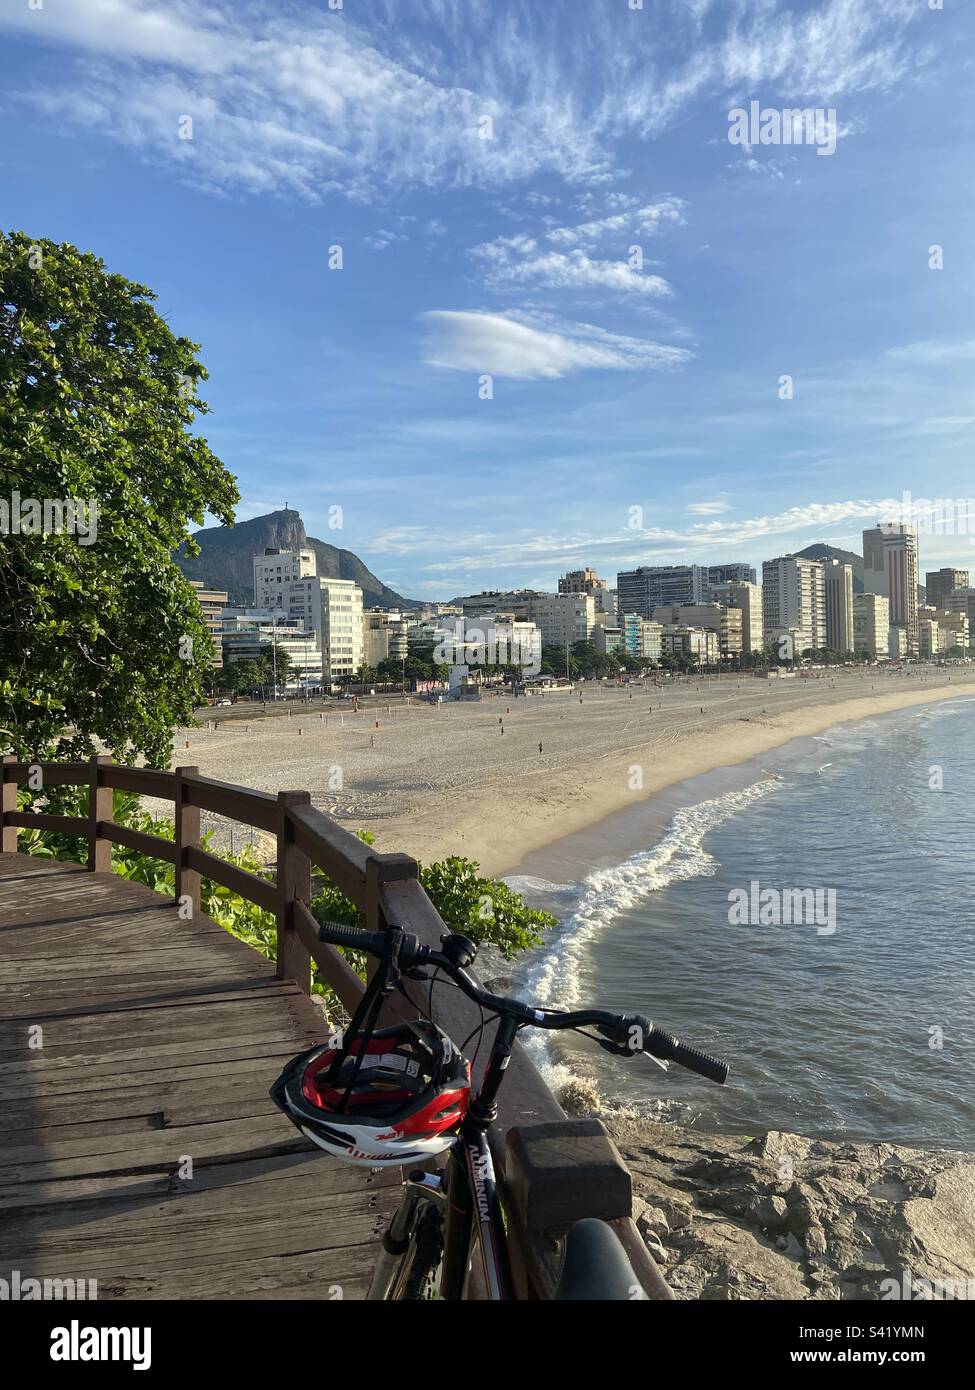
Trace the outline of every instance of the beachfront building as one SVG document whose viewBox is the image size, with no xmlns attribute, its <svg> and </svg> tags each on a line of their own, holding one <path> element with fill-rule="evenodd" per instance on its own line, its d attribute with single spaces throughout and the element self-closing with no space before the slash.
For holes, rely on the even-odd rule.
<svg viewBox="0 0 975 1390">
<path fill-rule="evenodd" d="M 708 628 L 717 634 L 719 651 L 722 658 L 729 660 L 740 660 L 743 648 L 743 615 L 739 609 L 730 608 L 718 603 L 706 603 L 690 605 L 667 605 L 653 610 L 652 619 L 663 625 L 678 625 L 693 628 Z"/>
<path fill-rule="evenodd" d="M 719 662 L 720 658 L 718 635 L 713 629 L 692 627 L 680 624 L 661 625 L 661 641 L 662 655 L 681 656 L 698 665 L 716 666 Z"/>
<path fill-rule="evenodd" d="M 908 655 L 915 655 L 918 651 L 918 553 L 916 529 L 901 523 L 889 522 L 863 531 L 864 575 L 865 592 L 882 595 L 888 599 L 890 623 L 907 629 Z"/>
<path fill-rule="evenodd" d="M 887 660 L 889 652 L 889 603 L 885 596 L 873 593 L 856 594 L 853 599 L 854 621 L 854 652 L 865 652 L 871 660 L 878 661 Z"/>
<path fill-rule="evenodd" d="M 292 671 L 302 683 L 317 687 L 322 684 L 323 672 L 322 652 L 315 633 L 302 626 L 283 621 L 276 610 L 224 606 L 221 618 L 221 639 L 225 663 L 231 665 L 244 661 L 255 661 L 270 653 L 273 645 L 284 650 L 290 660 Z"/>
<path fill-rule="evenodd" d="M 975 587 L 965 587 L 953 590 L 947 597 L 944 606 L 948 611 L 965 613 L 968 618 L 971 638 L 975 639 Z"/>
<path fill-rule="evenodd" d="M 544 645 L 563 645 L 591 639 L 597 609 L 595 600 L 591 594 L 575 592 L 552 593 L 530 590 L 489 591 L 459 599 L 465 618 L 481 618 L 504 613 L 519 621 L 533 623 L 539 628 Z"/>
<path fill-rule="evenodd" d="M 908 654 L 907 637 L 907 632 L 905 628 L 889 626 L 888 633 L 888 656 L 890 660 L 900 661 L 906 659 Z"/>
<path fill-rule="evenodd" d="M 538 672 L 541 664 L 542 636 L 537 624 L 516 619 L 509 614 L 496 613 L 470 618 L 453 616 L 441 618 L 431 631 L 434 661 L 456 668 L 491 666 L 519 666 L 525 671 Z"/>
<path fill-rule="evenodd" d="M 931 659 L 937 656 L 943 651 L 941 630 L 936 619 L 927 617 L 919 613 L 918 624 L 918 654 L 923 659 Z"/>
<path fill-rule="evenodd" d="M 710 590 L 713 601 L 740 611 L 742 615 L 742 650 L 746 653 L 762 652 L 764 645 L 764 632 L 762 606 L 762 587 L 753 582 L 740 580 L 712 583 Z"/>
<path fill-rule="evenodd" d="M 842 563 L 833 557 L 822 562 L 825 574 L 826 622 L 826 645 L 830 650 L 843 654 L 854 651 L 853 598 L 853 570 L 850 564 Z"/>
<path fill-rule="evenodd" d="M 614 652 L 624 652 L 626 648 L 623 630 L 619 623 L 614 620 L 608 620 L 603 622 L 597 622 L 593 629 L 592 642 L 597 653 L 601 655 L 608 655 Z M 603 615 L 608 619 L 610 615 Z"/>
<path fill-rule="evenodd" d="M 662 654 L 662 625 L 638 614 L 625 614 L 619 619 L 624 641 L 624 648 L 628 655 L 647 664 L 658 664 Z"/>
<path fill-rule="evenodd" d="M 255 607 L 280 613 L 286 623 L 314 632 L 323 657 L 323 676 L 326 683 L 334 683 L 351 677 L 363 663 L 363 593 L 354 581 L 319 576 L 313 550 L 283 551 L 267 548 L 263 555 L 254 556 Z"/>
<path fill-rule="evenodd" d="M 932 623 L 938 628 L 938 638 L 932 649 L 931 635 L 922 638 L 919 631 L 919 654 L 923 657 L 960 649 L 967 654 L 970 637 L 969 619 L 966 613 L 936 608 L 932 605 L 922 605 L 918 609 L 919 624 Z"/>
<path fill-rule="evenodd" d="M 677 604 L 693 604 L 705 601 L 708 582 L 708 569 L 694 564 L 678 566 L 643 566 L 631 571 L 621 572 L 617 575 L 619 612 L 636 613 L 650 619 L 655 608 Z"/>
<path fill-rule="evenodd" d="M 203 582 L 198 580 L 189 580 L 190 584 L 200 605 L 205 626 L 210 634 L 213 645 L 213 653 L 212 666 L 219 669 L 224 663 L 221 636 L 223 610 L 227 605 L 229 596 L 226 591 L 219 591 L 205 588 Z"/>
<path fill-rule="evenodd" d="M 404 661 L 408 654 L 408 622 L 400 612 L 377 609 L 371 609 L 363 612 L 363 664 L 368 667 L 376 667 L 383 661 Z"/>
<path fill-rule="evenodd" d="M 797 639 L 796 657 L 810 649 L 823 649 L 826 645 L 825 570 L 819 562 L 796 556 L 785 556 L 765 561 L 763 565 L 762 599 L 763 603 L 763 624 L 766 644 L 771 634 L 794 631 Z"/>
<path fill-rule="evenodd" d="M 927 605 L 944 610 L 950 607 L 948 600 L 956 591 L 968 589 L 970 582 L 970 571 L 951 568 L 943 568 L 936 571 L 928 571 L 925 576 L 925 593 Z"/>
</svg>

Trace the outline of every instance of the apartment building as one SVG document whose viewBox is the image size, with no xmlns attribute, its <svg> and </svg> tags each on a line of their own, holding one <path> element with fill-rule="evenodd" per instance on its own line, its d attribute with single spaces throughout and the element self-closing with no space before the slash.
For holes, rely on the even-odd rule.
<svg viewBox="0 0 975 1390">
<path fill-rule="evenodd" d="M 887 660 L 889 653 L 889 601 L 885 596 L 873 593 L 854 594 L 853 603 L 854 627 L 854 651 L 867 653 L 871 660 Z"/>
<path fill-rule="evenodd" d="M 739 659 L 743 649 L 743 616 L 741 610 L 716 603 L 704 603 L 689 605 L 669 605 L 654 609 L 652 619 L 660 624 L 710 629 L 717 634 L 720 656 L 726 659 Z"/>
<path fill-rule="evenodd" d="M 229 596 L 226 591 L 219 591 L 205 588 L 203 581 L 191 580 L 189 582 L 201 607 L 204 623 L 211 636 L 213 647 L 212 667 L 219 668 L 225 663 L 221 639 L 222 617 L 223 609 L 227 605 Z"/>
<path fill-rule="evenodd" d="M 408 621 L 400 612 L 377 609 L 371 609 L 363 612 L 363 665 L 376 668 L 382 661 L 390 660 L 403 662 L 408 654 Z"/>
<path fill-rule="evenodd" d="M 918 553 L 916 529 L 904 524 L 889 522 L 863 531 L 864 573 L 864 591 L 881 595 L 889 600 L 889 623 L 906 628 L 909 656 L 918 652 Z"/>
<path fill-rule="evenodd" d="M 568 572 L 558 580 L 558 594 L 583 593 L 596 597 L 607 588 L 607 581 L 599 577 L 595 570 L 588 568 Z"/>
<path fill-rule="evenodd" d="M 720 653 L 717 632 L 709 628 L 697 628 L 679 624 L 670 624 L 661 626 L 661 643 L 662 655 L 682 656 L 699 665 L 718 665 L 720 658 Z"/>
<path fill-rule="evenodd" d="M 818 562 L 795 556 L 785 556 L 765 561 L 763 567 L 762 603 L 765 640 L 770 641 L 772 633 L 795 632 L 797 644 L 796 657 L 809 649 L 820 649 L 826 646 L 825 568 Z"/>
<path fill-rule="evenodd" d="M 947 595 L 944 606 L 948 611 L 965 613 L 968 617 L 970 633 L 975 637 L 975 587 L 963 587 L 954 589 Z"/>
<path fill-rule="evenodd" d="M 951 652 L 959 648 L 967 654 L 970 638 L 970 626 L 967 613 L 936 608 L 932 605 L 921 605 L 918 610 L 919 628 L 919 653 L 922 657 Z M 922 635 L 921 630 L 925 624 L 934 624 L 938 630 L 937 640 L 932 644 L 931 634 Z"/>
<path fill-rule="evenodd" d="M 727 607 L 739 610 L 742 615 L 742 648 L 745 653 L 760 652 L 764 649 L 764 631 L 762 607 L 762 587 L 750 581 L 733 580 L 710 584 L 710 590 L 713 601 L 723 604 Z"/>
<path fill-rule="evenodd" d="M 853 591 L 853 571 L 852 566 L 832 558 L 824 561 L 826 612 L 826 646 L 839 654 L 854 651 Z"/>
<path fill-rule="evenodd" d="M 643 617 L 650 618 L 655 608 L 677 604 L 693 604 L 706 601 L 708 582 L 708 569 L 694 564 L 681 566 L 641 566 L 631 571 L 621 572 L 617 576 L 619 612 L 624 613 L 636 613 Z"/>
<path fill-rule="evenodd" d="M 754 567 L 742 564 L 727 564 L 708 567 L 708 585 L 713 588 L 714 586 L 730 583 L 746 583 L 753 586 L 757 585 L 757 576 Z"/>
<path fill-rule="evenodd" d="M 948 600 L 955 591 L 968 589 L 970 582 L 970 571 L 951 568 L 943 568 L 936 571 L 928 571 L 925 576 L 925 592 L 927 605 L 943 610 L 950 608 Z"/>
<path fill-rule="evenodd" d="M 322 652 L 315 633 L 300 626 L 280 621 L 272 611 L 228 606 L 223 609 L 221 635 L 227 665 L 249 660 L 257 660 L 275 645 L 286 652 L 292 667 L 302 681 L 314 686 L 321 685 L 323 673 Z"/>
<path fill-rule="evenodd" d="M 314 551 L 307 549 L 296 551 L 284 551 L 267 547 L 262 555 L 255 555 L 253 559 L 253 582 L 256 608 L 265 610 L 286 609 L 290 582 L 317 574 L 317 564 Z"/>
<path fill-rule="evenodd" d="M 334 579 L 318 575 L 315 555 L 312 550 L 282 551 L 269 548 L 254 558 L 255 606 L 278 614 L 289 624 L 315 633 L 323 658 L 324 681 L 333 683 L 351 677 L 363 663 L 363 591 L 351 580 Z"/>
<path fill-rule="evenodd" d="M 623 614 L 619 619 L 619 624 L 622 631 L 625 651 L 634 658 L 648 664 L 658 664 L 662 654 L 662 624 L 635 614 Z"/>
<path fill-rule="evenodd" d="M 608 621 L 603 623 L 597 623 L 593 630 L 592 641 L 596 652 L 602 655 L 606 655 L 616 652 L 622 652 L 626 651 L 624 633 L 620 624 L 615 621 Z"/>
</svg>

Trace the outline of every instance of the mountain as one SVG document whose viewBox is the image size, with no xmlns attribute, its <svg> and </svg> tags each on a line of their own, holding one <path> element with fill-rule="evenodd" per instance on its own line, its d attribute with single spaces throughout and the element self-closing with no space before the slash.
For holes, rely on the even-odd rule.
<svg viewBox="0 0 975 1390">
<path fill-rule="evenodd" d="M 842 563 L 851 565 L 853 572 L 853 593 L 864 593 L 864 564 L 863 557 L 853 552 L 837 548 L 824 543 L 814 543 L 802 550 L 795 552 L 798 557 L 814 560 L 834 559 Z"/>
<path fill-rule="evenodd" d="M 267 547 L 288 550 L 310 547 L 316 554 L 318 573 L 325 577 L 354 580 L 363 591 L 364 606 L 416 608 L 420 601 L 403 598 L 375 576 L 357 555 L 307 535 L 300 513 L 292 509 L 282 509 L 228 527 L 224 526 L 205 528 L 193 534 L 193 538 L 200 548 L 199 556 L 189 557 L 182 546 L 175 557 L 186 578 L 200 580 L 208 587 L 227 591 L 232 604 L 247 606 L 253 604 L 253 556 L 264 552 Z"/>
</svg>

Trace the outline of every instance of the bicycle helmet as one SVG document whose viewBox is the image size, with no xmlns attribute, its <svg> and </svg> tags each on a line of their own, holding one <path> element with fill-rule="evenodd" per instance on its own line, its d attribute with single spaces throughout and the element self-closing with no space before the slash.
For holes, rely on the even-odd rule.
<svg viewBox="0 0 975 1390">
<path fill-rule="evenodd" d="M 423 1162 L 453 1145 L 470 1100 L 470 1066 L 444 1031 L 422 1019 L 354 1037 L 346 1046 L 337 1045 L 335 1038 L 292 1059 L 271 1089 L 271 1098 L 308 1138 L 336 1157 L 361 1166 L 380 1167 Z"/>
</svg>

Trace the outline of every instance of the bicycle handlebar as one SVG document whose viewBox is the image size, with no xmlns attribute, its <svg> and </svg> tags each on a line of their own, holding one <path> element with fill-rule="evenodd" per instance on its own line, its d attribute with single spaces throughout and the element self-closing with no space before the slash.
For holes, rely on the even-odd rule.
<svg viewBox="0 0 975 1390">
<path fill-rule="evenodd" d="M 447 954 L 422 944 L 415 935 L 398 931 L 370 932 L 344 924 L 326 923 L 319 928 L 319 940 L 324 943 L 362 951 L 382 959 L 392 951 L 395 966 L 404 973 L 423 965 L 434 966 L 444 971 L 468 997 L 483 1008 L 515 1017 L 524 1025 L 552 1029 L 571 1029 L 592 1026 L 602 1035 L 601 1046 L 617 1055 L 628 1056 L 636 1052 L 648 1052 L 661 1060 L 672 1061 L 722 1085 L 726 1081 L 729 1069 L 725 1062 L 690 1046 L 640 1015 L 622 1016 L 599 1010 L 564 1012 L 537 1008 L 515 999 L 493 995 L 482 989 L 463 967 Z"/>
</svg>

